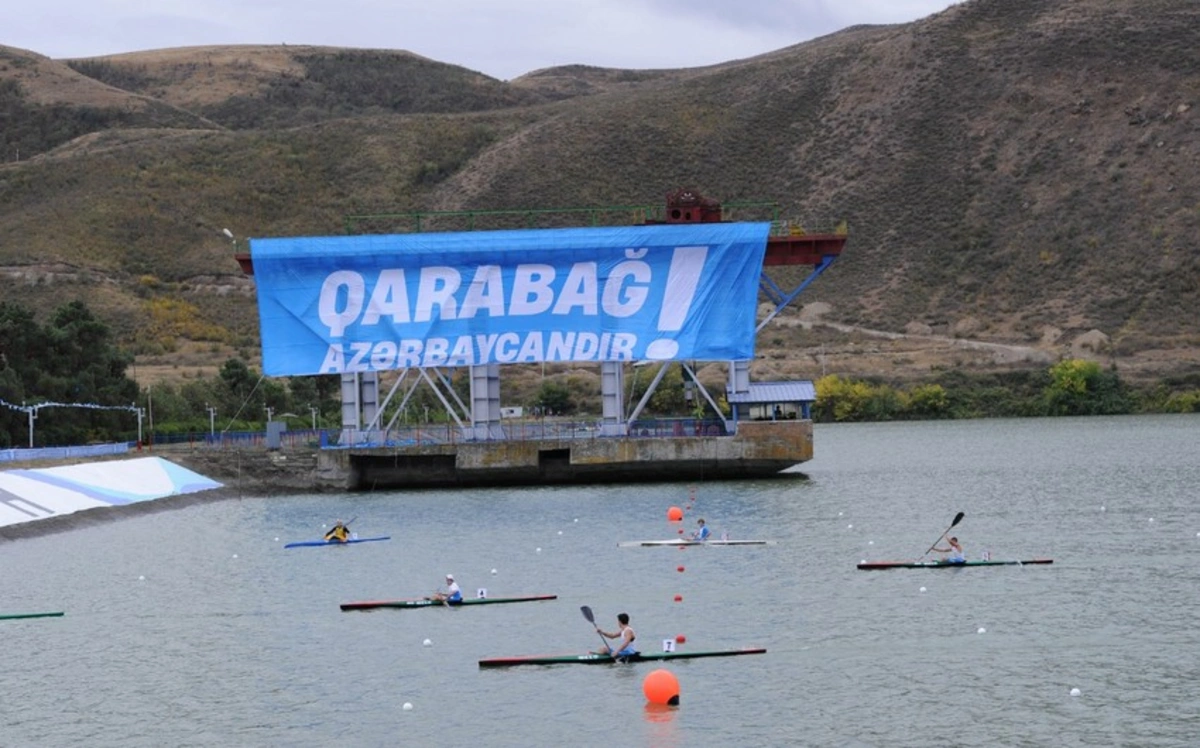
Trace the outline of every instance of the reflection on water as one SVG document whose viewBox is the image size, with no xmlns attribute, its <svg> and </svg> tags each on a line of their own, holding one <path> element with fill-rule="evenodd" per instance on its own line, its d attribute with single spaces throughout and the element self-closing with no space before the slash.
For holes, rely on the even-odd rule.
<svg viewBox="0 0 1200 748">
<path fill-rule="evenodd" d="M 681 744 L 676 718 L 679 707 L 662 704 L 646 703 L 643 709 L 644 722 L 647 726 L 645 745 L 655 748 L 673 748 Z"/>
</svg>

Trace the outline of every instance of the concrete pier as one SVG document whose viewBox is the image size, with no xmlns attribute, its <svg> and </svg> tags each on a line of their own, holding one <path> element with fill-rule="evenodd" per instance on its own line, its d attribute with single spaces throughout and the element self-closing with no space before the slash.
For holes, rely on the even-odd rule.
<svg viewBox="0 0 1200 748">
<path fill-rule="evenodd" d="M 321 450 L 317 457 L 317 474 L 325 489 L 368 490 L 414 487 L 478 486 L 737 479 L 770 477 L 813 458 L 813 422 L 806 420 L 740 422 L 736 436 L 611 437 L 469 442 L 398 447 L 371 447 Z"/>
</svg>

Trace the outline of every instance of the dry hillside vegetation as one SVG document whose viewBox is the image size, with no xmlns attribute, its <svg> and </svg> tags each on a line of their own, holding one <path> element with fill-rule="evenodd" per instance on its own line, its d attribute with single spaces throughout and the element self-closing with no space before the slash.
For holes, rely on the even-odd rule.
<svg viewBox="0 0 1200 748">
<path fill-rule="evenodd" d="M 53 61 L 34 53 L 0 47 L 0 147 L 0 263 L 9 297 L 43 311 L 73 297 L 95 306 L 149 363 L 170 366 L 175 351 L 254 352 L 258 335 L 252 285 L 240 275 L 223 227 L 245 237 L 343 233 L 346 215 L 433 210 L 480 210 L 662 204 L 664 193 L 685 184 L 723 202 L 774 200 L 786 215 L 816 230 L 847 220 L 851 233 L 844 255 L 759 337 L 759 377 L 810 377 L 825 372 L 917 380 L 935 369 L 1040 366 L 1064 356 L 1094 357 L 1139 380 L 1200 371 L 1200 51 L 1200 5 L 1192 0 L 969 0 L 914 24 L 855 28 L 750 59 L 690 70 L 628 71 L 572 66 L 535 71 L 509 82 L 405 52 L 282 46 L 208 47 L 133 53 L 89 60 Z M 146 334 L 150 306 L 166 297 L 190 303 L 198 321 Z M 801 282 L 806 268 L 770 272 L 786 288 Z"/>
</svg>

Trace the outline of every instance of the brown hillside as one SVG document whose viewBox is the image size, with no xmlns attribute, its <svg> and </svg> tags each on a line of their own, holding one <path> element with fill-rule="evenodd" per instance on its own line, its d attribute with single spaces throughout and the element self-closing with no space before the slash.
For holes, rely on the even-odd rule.
<svg viewBox="0 0 1200 748">
<path fill-rule="evenodd" d="M 210 129 L 215 124 L 194 113 L 158 100 L 103 83 L 75 72 L 62 63 L 32 52 L 0 45 L 0 141 L 0 152 L 4 162 L 30 158 L 76 138 L 104 130 L 154 127 Z"/>
<path fill-rule="evenodd" d="M 511 86 L 479 73 L 403 51 L 334 48 L 315 46 L 260 46 L 247 45 L 159 50 L 69 61 L 70 67 L 104 82 L 189 108 L 231 129 L 289 127 L 354 116 L 373 116 L 385 113 L 400 114 L 472 112 L 531 105 L 566 97 L 563 93 L 526 86 Z"/>
<path fill-rule="evenodd" d="M 686 184 L 725 202 L 772 199 L 807 226 L 823 228 L 848 220 L 851 236 L 844 256 L 802 296 L 806 309 L 786 314 L 759 336 L 758 376 L 819 376 L 822 371 L 913 378 L 947 366 L 1042 366 L 1062 355 L 1092 356 L 1139 378 L 1200 370 L 1200 111 L 1199 5 L 1191 0 L 971 0 L 913 24 L 852 29 L 747 60 L 685 71 L 615 71 L 573 66 L 537 71 L 507 83 L 405 53 L 282 47 L 202 48 L 122 55 L 74 66 L 140 94 L 229 128 L 218 132 L 183 123 L 148 129 L 114 123 L 32 159 L 0 166 L 0 273 L 7 273 L 11 297 L 42 309 L 76 296 L 107 309 L 123 336 L 144 341 L 148 305 L 166 297 L 186 298 L 206 321 L 228 330 L 220 345 L 252 350 L 257 330 L 250 286 L 238 274 L 223 227 L 243 237 L 342 233 L 344 215 L 379 212 L 660 204 L 666 191 Z M 48 120 L 41 76 L 24 76 L 5 138 L 26 137 Z M 804 275 L 771 273 L 788 286 Z M 45 61 L 65 76 L 67 63 Z"/>
</svg>

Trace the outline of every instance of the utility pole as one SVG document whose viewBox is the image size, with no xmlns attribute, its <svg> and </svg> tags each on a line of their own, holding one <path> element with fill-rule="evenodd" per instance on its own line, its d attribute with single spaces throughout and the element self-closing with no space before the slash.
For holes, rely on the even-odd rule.
<svg viewBox="0 0 1200 748">
<path fill-rule="evenodd" d="M 29 406 L 26 408 L 28 416 L 28 444 L 30 449 L 33 449 L 34 445 L 34 422 L 37 417 L 37 406 Z"/>
<path fill-rule="evenodd" d="M 215 436 L 215 417 L 217 410 L 215 407 L 209 406 L 207 402 L 205 406 L 209 415 L 210 421 L 210 436 Z"/>
<path fill-rule="evenodd" d="M 309 407 L 312 418 L 312 430 L 315 431 L 317 430 L 317 416 L 319 409 L 315 406 L 310 405 Z"/>
<path fill-rule="evenodd" d="M 273 415 L 273 408 L 269 406 L 265 406 L 264 410 L 265 410 L 267 417 L 267 422 L 270 423 L 272 419 Z"/>
<path fill-rule="evenodd" d="M 148 407 L 149 439 L 149 449 L 153 449 L 154 431 L 153 415 L 152 394 L 152 385 L 147 385 Z"/>
</svg>

